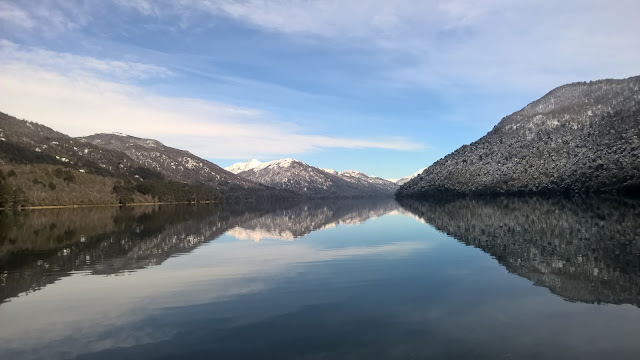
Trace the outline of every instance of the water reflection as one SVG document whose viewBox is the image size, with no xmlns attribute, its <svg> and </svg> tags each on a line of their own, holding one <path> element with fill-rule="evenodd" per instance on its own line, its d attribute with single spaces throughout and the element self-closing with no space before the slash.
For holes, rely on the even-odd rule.
<svg viewBox="0 0 640 360">
<path fill-rule="evenodd" d="M 401 206 L 433 226 L 467 245 L 476 247 L 491 255 L 510 272 L 524 277 L 560 296 L 567 300 L 591 303 L 633 304 L 640 307 L 640 204 L 620 199 L 594 199 L 488 198 L 484 199 L 463 199 L 444 201 L 402 201 Z"/>
<path fill-rule="evenodd" d="M 376 200 L 347 200 L 330 202 L 320 201 L 306 202 L 290 208 L 275 209 L 267 214 L 245 222 L 231 230 L 227 232 L 238 239 L 244 239 L 258 242 L 263 239 L 276 239 L 290 241 L 308 234 L 316 230 L 334 227 L 341 224 L 356 225 L 368 220 L 396 210 L 400 207 L 393 199 L 378 199 Z"/>
<path fill-rule="evenodd" d="M 406 211 L 392 201 L 344 201 L 226 206 L 178 206 L 84 209 L 26 212 L 5 217 L 0 245 L 4 302 L 0 306 L 0 359 L 229 358 L 254 359 L 495 358 L 637 358 L 640 310 L 636 305 L 596 305 L 564 301 L 542 287 L 533 286 L 523 275 L 563 296 L 580 302 L 625 302 L 637 305 L 637 206 L 627 202 L 573 202 L 533 199 L 499 199 L 436 203 L 405 203 Z M 474 245 L 493 255 L 519 277 L 510 273 L 483 252 L 462 244 Z M 427 222 L 460 239 L 461 243 L 422 222 Z"/>
<path fill-rule="evenodd" d="M 328 202 L 294 203 L 254 203 L 250 206 L 234 205 L 186 205 L 60 209 L 31 211 L 16 213 L 4 213 L 0 218 L 0 303 L 20 294 L 35 291 L 77 271 L 86 271 L 97 275 L 114 274 L 161 264 L 172 255 L 188 253 L 204 243 L 210 241 L 227 232 L 238 238 L 248 238 L 257 242 L 264 237 L 291 240 L 319 229 L 331 227 L 343 223 L 358 223 L 397 209 L 399 205 L 390 199 L 373 200 L 349 200 Z"/>
</svg>

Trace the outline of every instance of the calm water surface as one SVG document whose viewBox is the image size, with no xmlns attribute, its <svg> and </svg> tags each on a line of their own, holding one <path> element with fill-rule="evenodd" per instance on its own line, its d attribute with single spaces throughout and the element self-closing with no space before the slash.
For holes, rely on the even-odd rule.
<svg viewBox="0 0 640 360">
<path fill-rule="evenodd" d="M 0 215 L 0 359 L 130 359 L 163 358 L 275 359 L 404 359 L 419 358 L 530 359 L 548 358 L 611 359 L 638 359 L 640 355 L 640 205 L 622 200 L 513 199 L 463 200 L 446 202 L 340 201 L 272 205 L 254 204 L 227 206 L 210 205 L 42 210 Z"/>
</svg>

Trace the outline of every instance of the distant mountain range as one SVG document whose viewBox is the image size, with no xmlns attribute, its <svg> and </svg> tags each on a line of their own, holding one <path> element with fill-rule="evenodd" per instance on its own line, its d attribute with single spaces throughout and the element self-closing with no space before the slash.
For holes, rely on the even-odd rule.
<svg viewBox="0 0 640 360">
<path fill-rule="evenodd" d="M 237 163 L 225 169 L 240 176 L 275 188 L 291 190 L 304 196 L 317 197 L 352 197 L 389 196 L 393 194 L 397 188 L 396 184 L 387 180 L 367 175 L 363 173 L 351 170 L 338 172 L 334 170 L 318 168 L 294 159 L 287 158 L 263 163 L 254 159 L 244 163 Z"/>
<path fill-rule="evenodd" d="M 135 137 L 119 133 L 97 134 L 84 137 L 74 138 L 37 123 L 18 119 L 0 112 L 0 207 L 63 205 L 89 205 L 119 203 L 203 201 L 229 201 L 271 199 L 289 200 L 307 198 L 361 197 L 392 196 L 398 186 L 392 182 L 355 171 L 328 172 L 292 159 L 285 159 L 263 164 L 256 160 L 243 164 L 237 164 L 228 171 L 211 162 L 185 151 L 167 146 L 156 140 Z"/>
<path fill-rule="evenodd" d="M 123 152 L 140 165 L 152 169 L 173 180 L 194 184 L 198 183 L 208 185 L 220 190 L 233 191 L 241 188 L 256 189 L 268 189 L 261 184 L 236 175 L 225 170 L 213 163 L 194 155 L 187 151 L 169 147 L 156 140 L 140 138 L 119 133 L 102 133 L 89 136 L 76 138 L 81 141 L 92 144 L 98 147 Z"/>
<path fill-rule="evenodd" d="M 81 138 L 74 138 L 37 123 L 21 120 L 0 112 L 0 207 L 59 205 L 89 205 L 110 203 L 208 201 L 284 198 L 291 199 L 300 197 L 292 192 L 272 188 L 235 175 L 206 160 L 184 151 L 168 147 L 155 140 L 138 138 L 121 134 L 99 134 Z"/>
<path fill-rule="evenodd" d="M 400 187 L 396 197 L 430 197 L 493 194 L 556 194 L 599 193 L 640 196 L 640 76 L 620 80 L 606 80 L 570 84 L 559 87 L 515 113 L 504 118 L 485 136 L 469 145 L 465 145 L 431 165 L 423 172 Z"/>
<path fill-rule="evenodd" d="M 517 112 L 504 118 L 486 135 L 472 144 L 463 146 L 427 168 L 393 182 L 353 170 L 339 171 L 317 167 L 289 158 L 262 163 L 256 159 L 224 168 L 186 151 L 172 148 L 154 140 L 113 133 L 74 138 L 42 125 L 0 113 L 0 208 L 45 205 L 89 205 L 113 203 L 221 201 L 272 199 L 332 198 L 391 196 L 395 192 L 397 198 L 495 194 L 552 194 L 601 193 L 640 196 L 640 76 L 621 80 L 605 80 L 561 86 Z"/>
</svg>

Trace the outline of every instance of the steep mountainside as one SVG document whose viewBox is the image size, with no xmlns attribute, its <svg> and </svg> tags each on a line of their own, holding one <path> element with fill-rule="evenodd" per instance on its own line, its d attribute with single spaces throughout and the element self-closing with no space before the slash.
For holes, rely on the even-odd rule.
<svg viewBox="0 0 640 360">
<path fill-rule="evenodd" d="M 394 190 L 393 185 L 388 186 L 387 181 L 379 178 L 371 178 L 362 173 L 363 177 L 358 177 L 354 175 L 343 175 L 336 172 L 330 173 L 325 170 L 311 166 L 295 159 L 282 159 L 264 163 L 253 161 L 249 164 L 235 164 L 228 169 L 234 170 L 244 168 L 248 169 L 238 173 L 238 175 L 276 188 L 290 190 L 308 197 L 362 197 L 392 195 Z M 364 177 L 373 179 L 367 182 Z"/>
<path fill-rule="evenodd" d="M 8 162 L 27 163 L 32 161 L 53 164 L 66 164 L 85 171 L 104 175 L 114 173 L 125 173 L 138 166 L 132 159 L 123 152 L 116 150 L 109 150 L 73 138 L 40 124 L 19 119 L 0 112 L 0 164 Z"/>
<path fill-rule="evenodd" d="M 603 80 L 586 83 L 575 83 L 559 87 L 517 112 L 504 118 L 486 135 L 472 144 L 463 146 L 427 168 L 424 172 L 401 187 L 397 193 L 397 197 L 423 197 L 466 194 L 571 193 L 615 193 L 636 196 L 640 195 L 640 76 L 622 80 Z"/>
<path fill-rule="evenodd" d="M 125 153 L 139 164 L 156 171 L 170 179 L 191 184 L 203 184 L 220 190 L 227 196 L 237 196 L 246 192 L 254 196 L 264 196 L 272 193 L 290 197 L 293 194 L 282 193 L 257 182 L 238 176 L 223 169 L 217 165 L 194 155 L 187 151 L 169 147 L 156 140 L 140 138 L 117 133 L 107 134 L 102 133 L 80 138 L 83 142 L 104 148 L 115 150 L 120 150 Z"/>
</svg>

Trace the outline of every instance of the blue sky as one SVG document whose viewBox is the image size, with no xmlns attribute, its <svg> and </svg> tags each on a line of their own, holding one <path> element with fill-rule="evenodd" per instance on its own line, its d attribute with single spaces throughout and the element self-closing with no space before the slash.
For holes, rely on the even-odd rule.
<svg viewBox="0 0 640 360">
<path fill-rule="evenodd" d="M 564 83 L 609 78 L 621 78 L 640 74 L 640 4 L 637 0 L 601 1 L 424 0 L 318 1 L 271 0 L 218 1 L 144 0 L 86 1 L 65 0 L 15 1 L 0 1 L 0 111 L 45 124 L 73 136 L 116 131 L 160 140 L 225 166 L 252 158 L 266 161 L 290 156 L 316 166 L 340 170 L 354 169 L 386 178 L 399 178 L 426 166 L 459 147 L 480 138 L 502 118 Z"/>
</svg>

